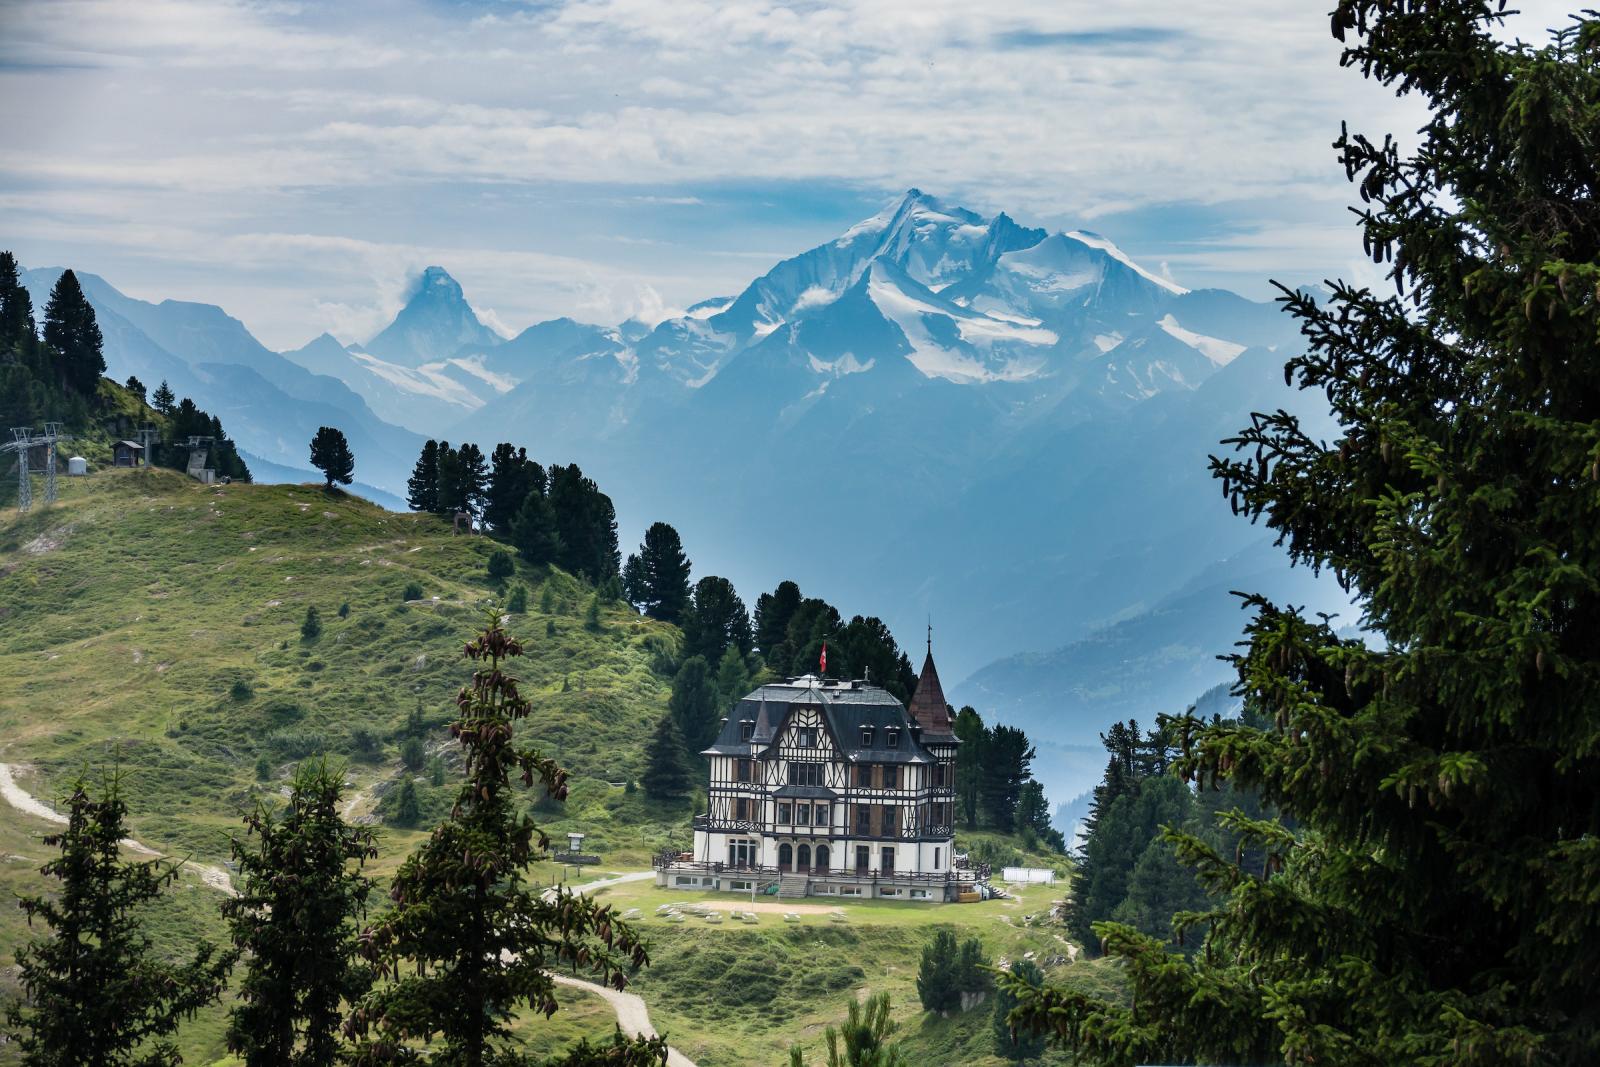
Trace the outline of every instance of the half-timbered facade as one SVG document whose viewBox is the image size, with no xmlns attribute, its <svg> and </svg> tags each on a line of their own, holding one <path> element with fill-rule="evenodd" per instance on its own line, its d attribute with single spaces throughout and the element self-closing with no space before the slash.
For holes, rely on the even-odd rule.
<svg viewBox="0 0 1600 1067">
<path fill-rule="evenodd" d="M 954 899 L 960 883 L 972 876 L 956 869 L 952 857 L 956 738 L 930 651 L 910 708 L 884 689 L 858 681 L 832 681 L 812 675 L 760 687 L 732 707 L 715 742 L 703 754 L 709 759 L 708 812 L 695 818 L 693 853 L 664 865 L 658 881 L 672 887 L 750 891 L 778 883 L 784 895 L 882 896 L 929 900 Z"/>
</svg>

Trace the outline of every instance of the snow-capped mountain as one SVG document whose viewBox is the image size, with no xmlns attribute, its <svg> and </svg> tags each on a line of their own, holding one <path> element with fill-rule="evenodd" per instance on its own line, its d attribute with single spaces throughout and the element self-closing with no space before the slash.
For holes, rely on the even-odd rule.
<svg viewBox="0 0 1600 1067">
<path fill-rule="evenodd" d="M 393 322 L 364 345 L 364 350 L 379 359 L 390 363 L 411 367 L 438 361 L 452 355 L 463 346 L 489 346 L 499 343 L 501 337 L 481 322 L 466 300 L 461 287 L 442 267 L 430 266 L 425 269 Z"/>
</svg>

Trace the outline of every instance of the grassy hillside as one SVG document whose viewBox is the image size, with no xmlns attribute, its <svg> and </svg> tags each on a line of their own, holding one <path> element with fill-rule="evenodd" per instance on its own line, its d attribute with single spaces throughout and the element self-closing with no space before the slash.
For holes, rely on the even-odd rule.
<svg viewBox="0 0 1600 1067">
<path fill-rule="evenodd" d="M 455 534 L 438 518 L 386 512 L 360 499 L 310 486 L 258 485 L 203 486 L 168 470 L 101 470 L 85 479 L 61 479 L 62 501 L 24 516 L 0 512 L 0 761 L 15 766 L 18 783 L 41 799 L 59 797 L 81 769 L 121 765 L 134 837 L 165 852 L 223 864 L 241 812 L 259 796 L 279 793 L 296 760 L 322 750 L 349 760 L 349 818 L 382 820 L 386 795 L 406 775 L 397 753 L 408 716 L 421 707 L 430 756 L 455 760 L 445 730 L 455 692 L 470 673 L 460 648 L 506 591 L 485 572 L 493 541 Z M 664 897 L 646 883 L 610 890 L 620 905 L 644 907 L 655 960 L 637 984 L 659 1026 L 702 1065 L 780 1062 L 792 1040 L 819 1054 L 821 1027 L 842 1017 L 846 999 L 864 989 L 889 988 L 921 1062 L 989 1063 L 988 1008 L 947 1020 L 921 1018 L 911 981 L 931 923 L 950 922 L 982 937 L 995 954 L 1059 954 L 1055 929 L 1022 924 L 1021 916 L 1048 910 L 1047 889 L 1022 902 L 946 907 L 863 903 L 845 926 L 807 915 L 805 923 L 719 928 L 664 923 L 651 910 Z M 508 623 L 529 651 L 514 667 L 535 705 L 525 733 L 572 771 L 572 793 L 566 805 L 540 804 L 539 821 L 553 834 L 581 828 L 608 871 L 643 868 L 653 850 L 688 843 L 688 806 L 665 808 L 626 787 L 642 770 L 642 747 L 668 699 L 669 681 L 654 670 L 677 648 L 679 632 L 612 604 L 594 633 L 582 623 L 593 590 L 561 572 L 518 567 L 530 610 Z M 191 870 L 148 920 L 158 946 L 178 952 L 200 937 L 222 940 L 216 894 Z M 46 823 L 0 804 L 0 900 L 40 890 Z M 554 1050 L 579 1036 L 606 1037 L 613 1017 L 598 999 L 571 992 L 572 1011 L 526 1026 L 532 1047 Z M 448 762 L 443 787 L 418 778 L 424 816 L 416 830 L 384 826 L 376 873 L 388 874 L 447 810 L 457 776 Z M 224 1064 L 222 1005 L 202 1013 L 180 1036 L 187 1063 Z M 0 905 L 0 1000 L 12 982 L 11 955 L 30 935 L 17 908 Z M 323 632 L 306 640 L 300 630 L 309 606 L 318 609 Z M 1016 842 L 986 833 L 967 843 L 1002 849 Z M 422 599 L 402 599 L 413 582 Z"/>
</svg>

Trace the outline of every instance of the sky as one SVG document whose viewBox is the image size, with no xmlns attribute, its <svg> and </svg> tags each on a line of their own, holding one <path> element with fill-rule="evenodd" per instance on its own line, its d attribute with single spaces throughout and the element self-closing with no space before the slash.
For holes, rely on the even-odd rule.
<svg viewBox="0 0 1600 1067">
<path fill-rule="evenodd" d="M 444 265 L 488 323 L 505 334 L 558 315 L 611 324 L 631 316 L 654 321 L 702 299 L 734 293 L 778 260 L 830 239 L 912 186 L 988 214 L 1002 209 L 1024 224 L 1100 231 L 1145 265 L 1189 287 L 1222 286 L 1264 300 L 1272 277 L 1293 283 L 1369 274 L 1348 210 L 1352 195 L 1331 147 L 1342 119 L 1363 133 L 1406 135 L 1421 123 L 1417 107 L 1339 67 L 1323 4 L 1198 0 L 961 2 L 885 0 L 779 3 L 768 0 L 576 0 L 295 3 L 272 0 L 0 0 L 0 241 L 26 266 L 66 266 L 99 274 L 131 296 L 219 303 L 274 349 L 295 348 L 323 331 L 361 343 L 387 323 L 422 266 Z M 1565 4 L 1531 3 L 1506 32 L 1533 40 L 1564 20 Z"/>
</svg>

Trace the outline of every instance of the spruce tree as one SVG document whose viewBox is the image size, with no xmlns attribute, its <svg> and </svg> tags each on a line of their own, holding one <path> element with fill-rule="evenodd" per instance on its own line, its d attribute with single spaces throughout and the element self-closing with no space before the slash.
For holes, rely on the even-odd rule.
<svg viewBox="0 0 1600 1067">
<path fill-rule="evenodd" d="M 500 443 L 492 452 L 483 516 L 485 524 L 496 534 L 502 537 L 510 536 L 515 518 L 526 497 L 533 492 L 543 494 L 547 491 L 546 475 L 541 465 L 528 458 L 525 448 L 514 448 L 510 443 Z"/>
<path fill-rule="evenodd" d="M 93 395 L 106 368 L 102 352 L 102 335 L 93 310 L 73 272 L 66 269 L 58 279 L 46 307 L 43 334 L 45 342 L 55 351 L 62 384 L 80 395 Z"/>
<path fill-rule="evenodd" d="M 488 469 L 487 462 L 480 448 L 474 443 L 464 443 L 456 454 L 455 497 L 451 502 L 456 510 L 468 512 L 475 516 L 482 515 L 488 486 Z"/>
<path fill-rule="evenodd" d="M 157 412 L 165 416 L 171 415 L 175 407 L 175 395 L 167 382 L 164 378 L 152 395 L 152 405 Z"/>
<path fill-rule="evenodd" d="M 1100 926 L 1111 952 L 1127 960 L 1133 1000 L 1125 1007 L 1063 989 L 1030 998 L 1029 1014 L 1100 1063 L 1230 1061 L 1404 1065 L 1577 1064 L 1600 1060 L 1600 702 L 1595 689 L 1600 621 L 1600 299 L 1600 208 L 1594 168 L 1600 133 L 1600 20 L 1584 14 L 1537 49 L 1497 37 L 1498 4 L 1344 1 L 1332 14 L 1345 65 L 1423 102 L 1431 113 L 1413 152 L 1348 131 L 1335 142 L 1347 174 L 1359 184 L 1364 242 L 1393 290 L 1338 284 L 1327 304 L 1291 290 L 1283 298 L 1307 338 L 1307 350 L 1286 365 L 1290 381 L 1324 395 L 1340 426 L 1331 440 L 1313 438 L 1286 412 L 1256 415 L 1214 467 L 1237 510 L 1270 526 L 1299 563 L 1329 570 L 1358 600 L 1366 640 L 1339 636 L 1331 623 L 1257 598 L 1237 667 L 1240 690 L 1266 723 L 1212 723 L 1191 715 L 1173 722 L 1178 771 L 1208 790 L 1219 777 L 1254 791 L 1285 818 L 1230 819 L 1265 863 L 1236 863 L 1194 835 L 1168 834 L 1217 894 L 1203 951 L 1190 963 L 1124 926 Z"/>
<path fill-rule="evenodd" d="M 140 926 L 140 914 L 177 879 L 181 864 L 158 861 L 125 864 L 119 857 L 120 842 L 128 833 L 118 773 L 106 774 L 96 799 L 83 778 L 76 780 L 67 803 L 67 828 L 42 840 L 60 854 L 39 869 L 59 886 L 52 894 L 19 898 L 31 927 L 37 919 L 49 933 L 16 952 L 18 978 L 29 1006 L 13 1005 L 6 1021 L 26 1067 L 163 1067 L 181 1062 L 170 1039 L 180 1022 L 219 997 L 233 958 L 202 941 L 187 962 L 176 964 L 160 960 Z"/>
<path fill-rule="evenodd" d="M 718 667 L 715 679 L 715 685 L 719 708 L 730 708 L 750 691 L 753 680 L 747 668 L 745 659 L 736 646 L 729 646 L 723 655 Z"/>
<path fill-rule="evenodd" d="M 785 640 L 790 622 L 803 599 L 798 584 L 787 580 L 779 583 L 774 592 L 761 594 L 757 599 L 754 619 L 755 627 L 755 641 L 764 654 L 769 653 Z M 787 661 L 780 665 L 769 656 L 766 661 L 778 671 L 787 671 Z"/>
<path fill-rule="evenodd" d="M 956 716 L 954 732 L 961 743 L 957 750 L 955 780 L 958 810 L 967 829 L 977 828 L 979 818 L 979 786 L 982 774 L 984 745 L 989 734 L 977 711 L 969 706 L 963 706 Z"/>
<path fill-rule="evenodd" d="M 993 1015 L 993 1044 L 995 1055 L 1018 1062 L 1038 1057 L 1045 1050 L 1046 1038 L 1026 1025 L 1016 1026 L 1010 1015 L 1018 1004 L 1019 993 L 1040 989 L 1043 985 L 1043 973 L 1031 960 L 1021 959 L 1013 963 L 1000 985 L 994 1002 Z"/>
<path fill-rule="evenodd" d="M 728 579 L 716 576 L 706 576 L 695 584 L 692 602 L 682 620 L 685 642 L 684 655 L 701 655 L 710 663 L 719 663 L 726 649 L 735 648 L 742 656 L 753 648 L 751 624 L 743 602 Z"/>
<path fill-rule="evenodd" d="M 569 573 L 578 574 L 597 585 L 620 571 L 621 559 L 618 549 L 615 510 L 611 500 L 575 464 L 550 468 L 548 496 L 555 516 L 559 547 L 556 562 Z"/>
<path fill-rule="evenodd" d="M 426 441 L 407 483 L 407 503 L 412 511 L 430 513 L 439 511 L 439 443 L 431 439 Z"/>
<path fill-rule="evenodd" d="M 336 481 L 342 484 L 350 484 L 353 479 L 355 461 L 346 439 L 341 431 L 333 427 L 321 426 L 310 443 L 310 463 L 322 472 L 325 478 L 325 488 L 330 491 Z"/>
<path fill-rule="evenodd" d="M 222 905 L 235 945 L 247 961 L 226 1034 L 228 1047 L 249 1067 L 328 1067 L 336 1061 L 343 1003 L 356 1001 L 371 986 L 371 969 L 357 956 L 358 926 L 373 885 L 360 868 L 377 854 L 372 832 L 345 825 L 340 815 L 342 774 L 323 759 L 301 763 L 292 781 L 289 798 L 281 813 L 260 804 L 244 821 L 253 844 L 235 839 L 231 848 L 240 873 L 239 894 Z"/>
<path fill-rule="evenodd" d="M 916 983 L 919 999 L 923 1010 L 933 1012 L 947 1012 L 960 1006 L 961 992 L 957 985 L 955 971 L 958 963 L 959 951 L 954 933 L 950 929 L 942 929 L 936 931 L 931 941 L 923 947 Z"/>
<path fill-rule="evenodd" d="M 685 660 L 676 672 L 669 701 L 669 711 L 675 720 L 688 750 L 693 753 L 701 752 L 715 740 L 719 715 L 719 698 L 707 662 L 696 655 Z"/>
<path fill-rule="evenodd" d="M 18 264 L 11 251 L 2 251 L 0 255 L 0 351 L 13 350 L 35 339 L 36 331 L 30 294 L 20 281 Z"/>
<path fill-rule="evenodd" d="M 558 531 L 554 510 L 546 494 L 531 490 L 523 501 L 511 524 L 511 539 L 521 556 L 530 564 L 547 565 L 555 562 L 562 555 L 562 544 Z"/>
<path fill-rule="evenodd" d="M 648 528 L 636 556 L 638 563 L 631 556 L 626 574 L 631 574 L 632 588 L 626 590 L 629 599 L 649 617 L 672 623 L 681 622 L 690 606 L 690 577 L 691 564 L 685 553 L 677 531 L 665 522 L 655 522 Z"/>
<path fill-rule="evenodd" d="M 548 840 L 519 802 L 520 789 L 539 784 L 557 802 L 566 799 L 566 773 L 553 761 L 517 743 L 516 731 L 532 709 L 508 669 L 523 650 L 491 611 L 484 630 L 464 648 L 476 671 L 457 697 L 459 716 L 450 728 L 465 756 L 465 777 L 450 816 L 403 864 L 391 883 L 394 908 L 374 924 L 365 941 L 366 950 L 389 980 L 369 993 L 353 1014 L 350 1026 L 361 1043 L 354 1060 L 367 1064 L 392 1061 L 405 1043 L 436 1040 L 429 1062 L 446 1067 L 529 1064 L 517 1051 L 508 1025 L 521 1007 L 548 1014 L 556 1011 L 555 985 L 547 969 L 561 966 L 585 969 L 615 988 L 623 988 L 628 974 L 648 961 L 639 937 L 608 908 L 583 895 L 545 891 L 528 877 L 529 865 L 548 855 Z M 636 1040 L 609 1061 L 620 1066 L 664 1061 L 664 1045 Z"/>
<path fill-rule="evenodd" d="M 672 715 L 668 713 L 662 716 L 644 751 L 646 766 L 641 782 L 647 794 L 655 799 L 666 801 L 679 801 L 688 796 L 693 786 L 682 736 Z"/>
</svg>

